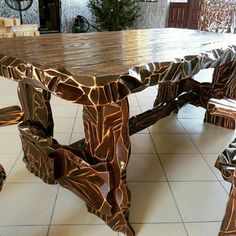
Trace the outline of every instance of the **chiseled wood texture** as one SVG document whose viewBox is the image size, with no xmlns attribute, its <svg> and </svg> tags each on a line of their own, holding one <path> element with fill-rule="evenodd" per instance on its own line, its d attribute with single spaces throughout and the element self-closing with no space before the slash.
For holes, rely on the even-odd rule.
<svg viewBox="0 0 236 236">
<path fill-rule="evenodd" d="M 205 121 L 216 125 L 231 129 L 235 129 L 236 113 L 236 60 L 233 60 L 222 65 L 218 65 L 214 70 L 212 86 L 210 94 L 210 99 L 207 105 L 207 111 L 205 115 Z"/>
<path fill-rule="evenodd" d="M 236 220 L 236 201 L 235 203 L 236 195 L 236 139 L 234 139 L 230 145 L 226 148 L 218 158 L 215 164 L 215 165 L 221 172 L 224 179 L 232 184 L 228 202 L 227 204 L 226 211 L 221 227 L 219 235 L 221 236 L 232 235 L 236 235 L 235 218 Z"/>
<path fill-rule="evenodd" d="M 216 32 L 220 32 L 235 33 L 236 28 L 235 27 L 235 20 L 236 4 L 235 0 L 202 0 L 201 3 L 200 16 L 199 25 L 199 29 L 206 31 Z"/>
<path fill-rule="evenodd" d="M 224 66 L 236 61 L 236 36 L 230 35 L 180 29 L 154 29 L 152 30 L 137 30 L 83 34 L 49 35 L 32 38 L 0 40 L 0 75 L 19 82 L 18 93 L 24 115 L 19 128 L 24 154 L 24 160 L 28 169 L 45 182 L 51 184 L 58 184 L 70 190 L 85 201 L 89 211 L 104 220 L 113 230 L 125 233 L 128 236 L 134 236 L 135 234 L 128 220 L 130 204 L 130 194 L 126 181 L 126 173 L 130 152 L 130 136 L 154 123 L 161 118 L 168 116 L 171 112 L 176 111 L 188 102 L 206 107 L 213 92 L 211 83 L 200 83 L 190 78 L 204 68 Z M 50 94 L 55 95 L 69 101 L 83 105 L 83 115 L 85 134 L 85 139 L 68 146 L 59 144 L 53 137 L 53 118 L 50 103 Z M 154 103 L 154 108 L 144 113 L 129 119 L 128 95 L 158 84 L 161 88 Z"/>
</svg>

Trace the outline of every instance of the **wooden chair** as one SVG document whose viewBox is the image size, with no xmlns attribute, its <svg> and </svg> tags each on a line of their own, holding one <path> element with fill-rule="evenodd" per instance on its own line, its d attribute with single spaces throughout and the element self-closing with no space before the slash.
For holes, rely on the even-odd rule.
<svg viewBox="0 0 236 236">
<path fill-rule="evenodd" d="M 222 175 L 222 176 L 226 181 L 231 183 L 231 189 L 229 195 L 229 199 L 227 204 L 226 211 L 224 218 L 222 222 L 220 231 L 219 236 L 234 235 L 236 235 L 236 228 L 235 224 L 236 214 L 236 200 L 235 202 L 236 196 L 236 137 L 233 142 L 220 154 L 215 164 L 216 168 L 217 168 L 221 171 Z"/>
<path fill-rule="evenodd" d="M 231 67 L 226 69 L 225 65 L 223 66 L 219 65 L 215 70 L 213 76 L 212 86 L 210 91 L 211 95 L 210 99 L 206 105 L 205 123 L 206 122 L 231 129 L 235 129 L 236 111 L 236 70 L 235 72 L 236 65 L 236 61 L 232 61 L 227 64 Z M 234 33 L 236 28 L 236 2 L 233 0 L 216 0 L 212 1 L 208 0 L 202 0 L 201 5 L 199 25 L 200 30 L 217 32 L 230 33 Z"/>
<path fill-rule="evenodd" d="M 213 77 L 211 92 L 211 98 L 208 102 L 206 109 L 205 117 L 204 121 L 213 124 L 223 127 L 231 129 L 235 129 L 236 111 L 236 60 L 235 60 L 228 63 L 227 65 L 230 65 L 230 67 L 226 69 L 226 65 L 220 66 L 217 67 L 214 72 Z"/>
</svg>

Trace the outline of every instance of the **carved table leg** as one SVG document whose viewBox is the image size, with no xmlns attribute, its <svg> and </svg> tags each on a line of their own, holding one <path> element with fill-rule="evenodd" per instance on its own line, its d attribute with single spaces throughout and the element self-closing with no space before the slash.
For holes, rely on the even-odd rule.
<svg viewBox="0 0 236 236">
<path fill-rule="evenodd" d="M 50 93 L 42 89 L 37 89 L 30 85 L 29 84 L 19 83 L 18 92 L 19 97 L 24 114 L 24 118 L 22 123 L 20 123 L 19 127 L 21 138 L 24 155 L 23 159 L 29 171 L 33 173 L 37 176 L 41 178 L 45 182 L 51 184 L 56 184 L 54 176 L 54 159 L 49 157 L 51 153 L 55 152 L 53 147 L 57 142 L 51 138 L 53 132 L 53 122 L 50 104 Z"/>
<path fill-rule="evenodd" d="M 58 181 L 62 186 L 71 190 L 85 201 L 89 212 L 93 213 L 103 219 L 113 230 L 121 232 L 129 236 L 133 236 L 134 232 L 128 221 L 129 210 L 130 206 L 130 192 L 127 186 L 126 179 L 126 170 L 130 153 L 130 143 L 128 125 L 129 115 L 129 111 L 127 99 L 125 99 L 120 102 L 104 106 L 84 106 L 83 112 L 83 116 L 85 132 L 85 156 L 81 151 L 75 155 L 67 150 L 58 150 L 58 154 L 62 157 L 60 162 L 64 173 L 62 173 Z"/>
<path fill-rule="evenodd" d="M 128 216 L 130 204 L 130 193 L 126 181 L 126 170 L 130 153 L 130 143 L 128 126 L 129 118 L 129 110 L 127 98 L 121 101 L 110 105 L 102 106 L 85 106 L 83 113 L 85 132 L 85 142 L 82 141 L 70 146 L 64 146 L 59 144 L 52 138 L 53 130 L 53 121 L 49 101 L 51 96 L 48 92 L 41 89 L 36 89 L 32 86 L 27 84 L 19 83 L 19 96 L 24 113 L 24 120 L 19 126 L 24 154 L 24 160 L 28 169 L 45 182 L 50 184 L 54 184 L 58 183 L 62 186 L 70 190 L 85 201 L 88 210 L 103 219 L 113 230 L 125 233 L 128 236 L 134 236 L 134 232 L 128 221 Z"/>
<path fill-rule="evenodd" d="M 226 211 L 224 218 L 222 222 L 220 231 L 219 235 L 221 236 L 232 235 L 236 235 L 236 227 L 235 223 L 236 215 L 236 159 L 236 138 L 224 151 L 218 158 L 215 165 L 221 172 L 224 179 L 232 184 L 231 190 L 229 195 L 229 199 L 227 204 Z"/>
</svg>

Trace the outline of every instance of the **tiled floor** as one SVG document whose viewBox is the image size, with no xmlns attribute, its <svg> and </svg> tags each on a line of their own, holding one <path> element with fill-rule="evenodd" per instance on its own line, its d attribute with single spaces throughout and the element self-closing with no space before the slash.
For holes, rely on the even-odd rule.
<svg viewBox="0 0 236 236">
<path fill-rule="evenodd" d="M 130 214 L 130 220 L 138 236 L 216 236 L 224 213 L 227 200 L 227 192 L 230 186 L 224 182 L 219 172 L 214 167 L 214 162 L 220 152 L 225 148 L 235 135 L 234 131 L 229 130 L 203 123 L 204 109 L 188 105 L 180 110 L 178 114 L 172 114 L 167 118 L 131 137 L 132 145 L 131 158 L 128 169 L 128 182 L 132 195 L 132 202 Z M 0 195 L 0 236 L 102 236 L 123 235 L 114 232 L 101 220 L 87 211 L 83 202 L 72 193 L 58 186 L 51 186 L 47 185 L 27 171 L 22 160 L 21 146 L 17 126 L 0 128 L 0 161 L 7 171 L 7 179 Z M 81 120 L 82 107 L 68 103 L 53 97 L 52 102 L 55 124 L 55 137 L 60 143 L 68 144 L 83 137 L 83 128 Z M 143 92 L 130 96 L 131 111 L 132 115 L 144 110 L 151 106 L 156 94 L 156 88 L 151 88 Z M 0 103 L 1 107 L 18 103 L 16 92 L 16 83 L 0 78 Z"/>
</svg>

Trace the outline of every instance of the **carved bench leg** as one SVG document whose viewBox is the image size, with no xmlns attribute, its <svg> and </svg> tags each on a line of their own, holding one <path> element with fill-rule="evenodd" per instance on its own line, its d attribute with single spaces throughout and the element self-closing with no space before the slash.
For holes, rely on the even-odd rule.
<svg viewBox="0 0 236 236">
<path fill-rule="evenodd" d="M 226 209 L 225 215 L 222 222 L 219 235 L 222 236 L 231 235 L 236 235 L 236 227 L 235 223 L 236 215 L 236 162 L 235 158 L 236 154 L 236 138 L 229 146 L 229 147 L 224 150 L 219 156 L 215 164 L 216 167 L 221 171 L 222 175 L 223 178 L 228 182 L 232 183 L 231 192 L 230 190 L 229 198 Z"/>
<path fill-rule="evenodd" d="M 236 215 L 236 188 L 235 184 L 232 184 L 232 187 L 229 195 L 229 199 L 226 208 L 226 212 L 222 222 L 220 231 L 219 236 L 229 236 L 236 235 L 236 227 L 235 223 Z M 234 178 L 236 177 L 236 173 L 235 175 L 234 173 Z M 235 173 L 235 171 L 233 172 Z"/>
<path fill-rule="evenodd" d="M 3 186 L 3 183 L 6 178 L 6 174 L 4 169 L 2 165 L 0 163 L 0 192 Z"/>
</svg>

